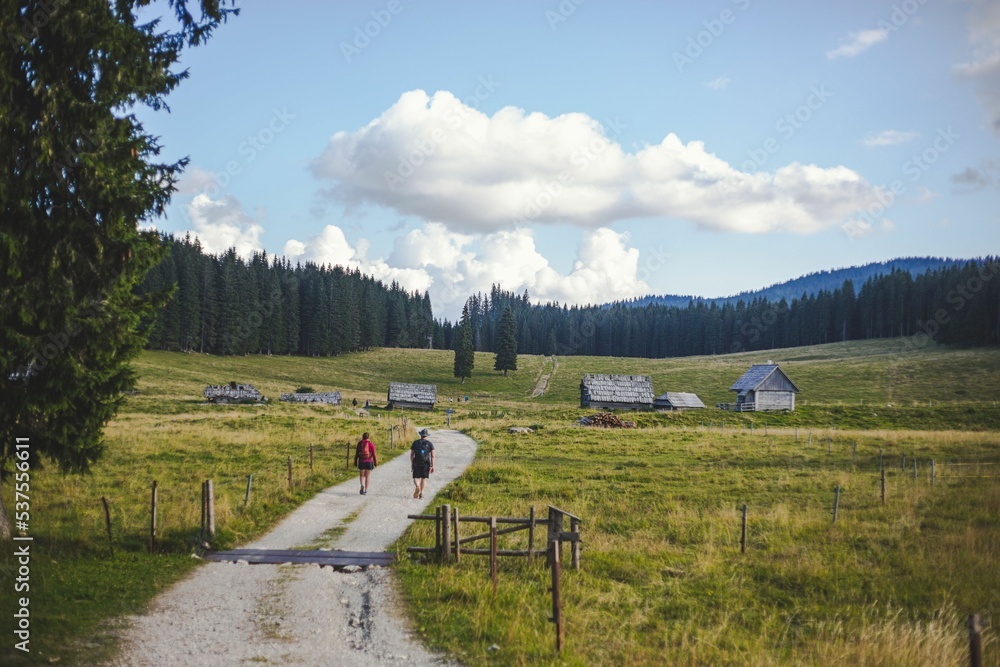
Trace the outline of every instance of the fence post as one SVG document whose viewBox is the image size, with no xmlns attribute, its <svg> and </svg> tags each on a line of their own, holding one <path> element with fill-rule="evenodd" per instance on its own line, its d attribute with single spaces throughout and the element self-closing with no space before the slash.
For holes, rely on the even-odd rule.
<svg viewBox="0 0 1000 667">
<path fill-rule="evenodd" d="M 884 508 L 885 505 L 885 501 L 886 479 L 885 470 L 883 467 L 881 470 L 881 503 Z"/>
<path fill-rule="evenodd" d="M 311 442 L 309 450 L 309 455 L 310 473 L 312 474 L 314 471 L 314 446 Z"/>
<path fill-rule="evenodd" d="M 199 538 L 203 540 L 206 539 L 207 533 L 207 481 L 203 481 L 201 484 L 201 523 L 199 535 Z"/>
<path fill-rule="evenodd" d="M 535 523 L 536 522 L 535 515 L 535 507 L 531 505 L 529 515 L 528 544 L 528 557 L 529 563 L 533 562 Z"/>
<path fill-rule="evenodd" d="M 101 499 L 104 511 L 105 521 L 109 544 L 110 557 L 114 557 L 113 545 L 111 521 L 108 503 L 106 497 L 102 496 Z"/>
<path fill-rule="evenodd" d="M 913 468 L 914 480 L 916 481 L 918 478 L 918 463 L 916 458 L 914 458 L 913 461 Z"/>
<path fill-rule="evenodd" d="M 931 485 L 934 486 L 935 484 L 935 462 L 933 459 L 931 462 L 930 477 Z"/>
<path fill-rule="evenodd" d="M 496 516 L 491 516 L 489 525 L 490 533 L 490 576 L 492 580 L 494 598 L 496 596 L 497 590 L 497 522 Z"/>
<path fill-rule="evenodd" d="M 349 469 L 351 461 L 351 451 L 350 453 L 351 443 L 349 442 L 346 443 L 345 467 L 345 469 Z"/>
<path fill-rule="evenodd" d="M 838 484 L 835 489 L 835 497 L 833 511 L 833 523 L 835 524 L 837 519 L 839 506 L 840 489 L 840 485 Z"/>
<path fill-rule="evenodd" d="M 853 440 L 852 451 L 852 463 L 856 458 L 857 444 L 857 440 Z"/>
<path fill-rule="evenodd" d="M 810 430 L 808 438 L 808 442 L 807 446 L 810 447 L 811 447 L 812 443 L 812 433 Z"/>
<path fill-rule="evenodd" d="M 450 560 L 451 550 L 451 535 L 450 526 L 451 506 L 448 504 L 444 504 L 442 512 L 442 541 L 443 539 L 442 550 L 443 560 L 447 561 Z"/>
<path fill-rule="evenodd" d="M 798 429 L 796 426 L 794 433 L 794 438 L 795 442 L 798 442 Z"/>
<path fill-rule="evenodd" d="M 207 495 L 207 511 L 206 515 L 207 519 L 207 531 L 209 541 L 214 540 L 215 528 L 214 495 L 214 487 L 213 482 L 210 478 L 206 483 Z"/>
<path fill-rule="evenodd" d="M 560 580 L 561 543 L 556 540 L 549 543 L 549 558 L 552 564 L 551 571 L 551 580 L 552 584 L 550 590 L 552 594 L 552 605 L 553 615 L 550 621 L 556 624 L 556 642 L 557 652 L 561 653 L 563 641 L 563 627 L 561 615 Z"/>
<path fill-rule="evenodd" d="M 460 521 L 458 508 L 456 506 L 453 510 L 454 522 L 454 529 L 455 559 L 456 563 L 460 562 L 461 547 L 460 544 L 460 531 L 459 527 Z"/>
<path fill-rule="evenodd" d="M 253 478 L 253 474 L 249 474 L 247 478 L 247 483 L 245 496 L 244 503 L 244 507 L 247 507 L 250 497 Z"/>
<path fill-rule="evenodd" d="M 441 513 L 442 508 L 440 506 L 435 509 L 435 549 L 440 559 L 441 556 L 442 533 L 441 524 Z"/>
<path fill-rule="evenodd" d="M 745 553 L 746 549 L 747 537 L 747 524 L 748 508 L 747 504 L 743 504 L 742 511 L 742 518 L 741 541 L 741 553 Z"/>
<path fill-rule="evenodd" d="M 152 483 L 151 496 L 151 513 L 150 528 L 149 551 L 151 555 L 155 552 L 156 531 L 157 507 L 157 482 L 155 479 Z"/>
<path fill-rule="evenodd" d="M 571 532 L 575 533 L 577 537 L 572 543 L 571 548 L 572 560 L 572 564 L 575 571 L 579 571 L 580 567 L 580 542 L 579 535 L 581 521 L 574 517 L 571 521 Z"/>
<path fill-rule="evenodd" d="M 288 477 L 288 482 L 289 490 L 291 491 L 293 487 L 292 461 L 292 458 L 290 455 L 287 459 Z"/>
<path fill-rule="evenodd" d="M 981 633 L 982 629 L 980 616 L 976 614 L 968 616 L 970 667 L 982 667 L 982 642 Z"/>
</svg>

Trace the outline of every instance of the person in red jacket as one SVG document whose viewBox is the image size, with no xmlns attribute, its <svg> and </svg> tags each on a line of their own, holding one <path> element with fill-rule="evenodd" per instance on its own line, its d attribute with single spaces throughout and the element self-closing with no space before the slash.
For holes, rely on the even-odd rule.
<svg viewBox="0 0 1000 667">
<path fill-rule="evenodd" d="M 369 433 L 365 432 L 356 447 L 355 463 L 359 471 L 359 478 L 361 487 L 360 492 L 361 495 L 366 495 L 369 489 L 371 472 L 377 464 L 377 458 L 376 449 L 374 443 L 369 440 Z"/>
</svg>

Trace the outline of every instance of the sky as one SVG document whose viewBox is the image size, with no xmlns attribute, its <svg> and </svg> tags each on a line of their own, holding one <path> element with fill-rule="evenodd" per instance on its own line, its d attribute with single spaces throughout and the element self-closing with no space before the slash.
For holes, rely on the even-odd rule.
<svg viewBox="0 0 1000 667">
<path fill-rule="evenodd" d="M 431 295 L 436 317 L 455 319 L 468 295 L 497 285 L 541 302 L 600 303 L 650 294 L 731 295 L 818 271 L 907 256 L 977 257 L 1000 252 L 1000 3 L 993 0 L 845 0 L 835 3 L 745 0 L 694 2 L 449 2 L 378 0 L 371 2 L 248 2 L 207 44 L 185 52 L 181 65 L 191 74 L 167 99 L 171 112 L 138 111 L 147 131 L 159 137 L 166 160 L 191 160 L 165 216 L 149 222 L 161 231 L 197 236 L 208 251 L 268 252 L 294 261 L 344 265 Z"/>
</svg>

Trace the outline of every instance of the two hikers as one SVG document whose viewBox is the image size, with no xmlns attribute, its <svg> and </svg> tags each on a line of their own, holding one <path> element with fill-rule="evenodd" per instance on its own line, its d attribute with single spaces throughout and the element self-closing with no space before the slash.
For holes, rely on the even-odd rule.
<svg viewBox="0 0 1000 667">
<path fill-rule="evenodd" d="M 360 495 L 366 495 L 370 484 L 370 476 L 371 472 L 377 464 L 377 457 L 374 443 L 369 440 L 369 433 L 363 433 L 361 441 L 357 442 L 355 457 L 355 463 L 359 471 L 360 491 Z"/>
<path fill-rule="evenodd" d="M 428 477 L 434 470 L 435 451 L 433 443 L 427 439 L 429 432 L 426 428 L 419 432 L 420 438 L 412 443 L 410 451 L 410 458 L 414 487 L 413 498 L 422 499 Z M 369 439 L 369 433 L 365 432 L 356 447 L 355 464 L 359 471 L 360 495 L 366 495 L 369 489 L 371 472 L 377 465 L 377 457 L 375 445 Z"/>
</svg>

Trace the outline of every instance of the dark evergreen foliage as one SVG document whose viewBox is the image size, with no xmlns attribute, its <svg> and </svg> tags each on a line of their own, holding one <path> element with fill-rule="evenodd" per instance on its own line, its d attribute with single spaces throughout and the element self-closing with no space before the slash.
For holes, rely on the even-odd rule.
<svg viewBox="0 0 1000 667">
<path fill-rule="evenodd" d="M 494 370 L 503 370 L 505 378 L 510 370 L 517 370 L 517 325 L 511 309 L 508 305 L 504 310 L 499 321 Z"/>
<path fill-rule="evenodd" d="M 692 300 L 684 307 L 651 304 L 643 307 L 624 302 L 598 306 L 531 305 L 526 294 L 519 296 L 495 286 L 489 295 L 473 295 L 468 301 L 469 319 L 481 350 L 495 352 L 502 312 L 509 307 L 517 323 L 517 350 L 526 354 L 545 354 L 648 357 L 652 358 L 718 354 L 877 338 L 910 337 L 915 345 L 938 343 L 977 346 L 1000 345 L 1000 260 L 992 257 L 944 266 L 915 276 L 903 269 L 867 278 L 858 288 L 849 278 L 839 288 L 773 301 L 762 298 L 725 303 Z M 445 346 L 454 335 L 448 321 L 439 324 Z"/>
<path fill-rule="evenodd" d="M 0 385 L 0 473 L 14 452 L 15 438 L 29 438 L 33 464 L 41 454 L 68 471 L 84 471 L 101 455 L 103 427 L 115 414 L 125 392 L 136 384 L 129 362 L 141 350 L 148 332 L 139 324 L 167 294 L 150 289 L 140 295 L 132 290 L 162 255 L 157 235 L 139 230 L 140 222 L 163 213 L 185 161 L 161 163 L 158 139 L 147 132 L 132 110 L 140 104 L 157 110 L 165 106 L 164 99 L 188 74 L 176 66 L 184 48 L 204 42 L 232 11 L 230 2 L 173 0 L 162 7 L 173 14 L 168 26 L 157 21 L 140 24 L 137 15 L 149 3 L 132 1 L 80 0 L 72 3 L 12 0 L 0 3 L 0 138 Z M 159 336 L 181 337 L 190 333 L 190 311 L 177 311 L 159 321 Z M 164 261 L 162 288 L 193 279 L 175 264 Z"/>
<path fill-rule="evenodd" d="M 454 376 L 461 378 L 463 383 L 466 378 L 470 377 L 474 368 L 475 357 L 474 352 L 474 334 L 469 305 L 463 307 L 462 317 L 458 326 L 457 338 L 455 350 L 454 365 Z"/>
<path fill-rule="evenodd" d="M 148 347 L 155 349 L 190 351 L 229 355 L 256 354 L 291 354 L 311 356 L 327 356 L 379 347 L 426 347 L 427 334 L 435 329 L 428 294 L 408 293 L 394 282 L 390 287 L 358 271 L 313 264 L 292 266 L 288 260 L 257 252 L 245 261 L 231 249 L 219 256 L 204 253 L 198 241 L 187 237 L 179 240 L 169 236 L 162 239 L 168 250 L 164 259 L 148 273 L 139 293 L 156 292 L 176 286 L 173 298 L 163 306 L 152 324 Z"/>
</svg>

